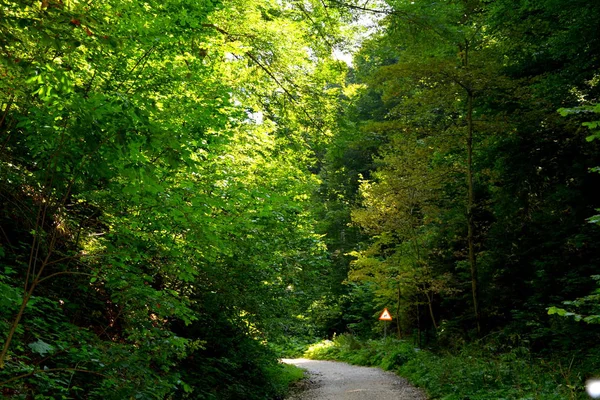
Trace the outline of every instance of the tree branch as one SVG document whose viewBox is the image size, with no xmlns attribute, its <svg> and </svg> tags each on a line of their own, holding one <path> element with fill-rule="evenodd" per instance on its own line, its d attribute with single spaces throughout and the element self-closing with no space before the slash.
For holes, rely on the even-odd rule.
<svg viewBox="0 0 600 400">
<path fill-rule="evenodd" d="M 391 15 L 395 13 L 397 13 L 393 10 L 385 10 L 368 8 L 363 6 L 359 6 L 335 0 L 328 0 L 332 3 L 335 3 L 336 5 L 355 10 L 364 11 L 377 14 Z M 328 6 L 324 4 L 325 8 L 329 8 Z"/>
<path fill-rule="evenodd" d="M 38 280 L 37 283 L 38 284 L 39 284 L 44 281 L 53 277 L 60 275 L 70 274 L 71 275 L 80 275 L 93 276 L 93 274 L 79 272 L 71 271 L 60 271 L 62 272 L 57 272 L 49 275 L 45 277 Z"/>
<path fill-rule="evenodd" d="M 93 371 L 86 370 L 77 368 L 54 368 L 52 369 L 42 369 L 31 371 L 31 372 L 14 377 L 0 383 L 0 387 L 1 387 L 11 382 L 24 378 L 35 375 L 37 373 L 41 372 L 45 373 L 58 372 L 80 372 L 92 374 L 104 377 L 108 377 L 106 375 Z"/>
</svg>

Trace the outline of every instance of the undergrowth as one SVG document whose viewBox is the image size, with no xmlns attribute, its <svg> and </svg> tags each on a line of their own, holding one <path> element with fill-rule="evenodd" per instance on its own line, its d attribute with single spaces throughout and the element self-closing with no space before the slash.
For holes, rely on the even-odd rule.
<svg viewBox="0 0 600 400">
<path fill-rule="evenodd" d="M 271 342 L 268 344 L 270 349 L 281 358 L 297 358 L 302 356 L 314 342 L 318 338 L 312 337 L 299 337 L 301 338 L 290 336 L 292 337 L 282 337 L 277 339 L 277 341 Z"/>
<path fill-rule="evenodd" d="M 499 354 L 476 344 L 467 345 L 457 351 L 435 353 L 431 351 L 415 349 L 409 342 L 395 339 L 361 341 L 350 335 L 341 335 L 329 340 L 314 344 L 305 353 L 306 358 L 336 360 L 358 365 L 376 366 L 393 371 L 406 378 L 414 384 L 426 390 L 429 399 L 458 400 L 468 399 L 473 400 L 527 399 L 554 400 L 577 399 L 587 399 L 584 388 L 584 377 L 569 365 L 565 366 L 557 361 L 549 362 L 533 357 L 526 348 L 516 348 L 509 352 Z"/>
<path fill-rule="evenodd" d="M 267 371 L 267 374 L 270 378 L 275 398 L 280 399 L 285 398 L 293 384 L 301 380 L 305 377 L 304 370 L 293 365 L 285 364 L 281 363 L 275 367 L 271 368 Z"/>
</svg>

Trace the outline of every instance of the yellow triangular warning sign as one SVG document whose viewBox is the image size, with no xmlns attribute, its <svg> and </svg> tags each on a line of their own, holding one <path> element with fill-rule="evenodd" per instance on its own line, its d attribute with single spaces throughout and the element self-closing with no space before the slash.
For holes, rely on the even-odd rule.
<svg viewBox="0 0 600 400">
<path fill-rule="evenodd" d="M 392 320 L 392 317 L 386 307 L 380 316 L 379 319 L 379 320 L 390 321 Z"/>
</svg>

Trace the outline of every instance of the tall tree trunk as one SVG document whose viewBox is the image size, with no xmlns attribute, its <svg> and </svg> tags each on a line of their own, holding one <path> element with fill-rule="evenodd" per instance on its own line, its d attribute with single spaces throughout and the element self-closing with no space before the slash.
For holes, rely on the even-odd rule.
<svg viewBox="0 0 600 400">
<path fill-rule="evenodd" d="M 467 136 L 467 172 L 468 194 L 467 210 L 468 230 L 468 256 L 470 268 L 474 315 L 475 315 L 478 333 L 481 333 L 478 291 L 478 273 L 474 245 L 474 222 L 473 211 L 474 207 L 473 178 L 473 163 L 472 159 L 473 147 L 473 121 L 472 117 L 473 107 L 473 93 L 468 91 L 467 118 L 468 129 Z"/>
<path fill-rule="evenodd" d="M 433 300 L 431 295 L 429 291 L 425 288 L 424 287 L 424 292 L 426 296 L 427 300 L 428 308 L 429 312 L 433 325 L 437 332 L 438 326 L 434 315 L 432 303 Z"/>
<path fill-rule="evenodd" d="M 416 307 L 417 311 L 416 315 L 417 319 L 417 331 L 418 329 L 417 336 L 417 345 L 420 349 L 421 345 L 421 332 L 420 315 L 419 300 L 417 295 L 416 302 Z"/>
<path fill-rule="evenodd" d="M 400 316 L 401 293 L 401 288 L 400 281 L 398 278 L 397 303 L 396 312 L 396 316 L 397 334 L 399 339 L 403 338 L 402 337 L 401 323 Z"/>
<path fill-rule="evenodd" d="M 466 139 L 467 155 L 467 181 L 468 191 L 467 210 L 468 232 L 467 241 L 468 239 L 468 256 L 470 268 L 474 315 L 476 320 L 477 329 L 478 335 L 481 331 L 478 289 L 478 275 L 474 244 L 474 229 L 475 231 L 473 211 L 474 210 L 473 167 L 473 135 L 474 131 L 473 120 L 473 104 L 474 94 L 472 89 L 468 85 L 465 89 L 467 93 L 467 135 Z M 465 41 L 464 48 L 463 65 L 466 70 L 469 66 L 469 42 Z"/>
</svg>

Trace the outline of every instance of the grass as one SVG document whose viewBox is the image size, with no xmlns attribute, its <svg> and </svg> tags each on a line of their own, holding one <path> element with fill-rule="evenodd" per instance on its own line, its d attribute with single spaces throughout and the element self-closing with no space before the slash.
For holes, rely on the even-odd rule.
<svg viewBox="0 0 600 400">
<path fill-rule="evenodd" d="M 304 370 L 293 365 L 279 363 L 276 367 L 270 368 L 267 372 L 270 378 L 276 397 L 282 399 L 286 397 L 295 383 L 301 381 L 305 376 Z"/>
<path fill-rule="evenodd" d="M 359 365 L 377 366 L 387 370 L 392 370 L 426 391 L 429 399 L 456 400 L 487 400 L 516 399 L 547 400 L 588 399 L 583 386 L 584 380 L 580 373 L 570 368 L 564 368 L 557 362 L 551 363 L 535 358 L 524 348 L 518 348 L 506 353 L 496 353 L 486 349 L 481 345 L 467 345 L 458 351 L 434 353 L 430 351 L 415 349 L 410 343 L 396 339 L 360 341 L 349 335 L 341 335 L 330 341 L 324 341 L 313 345 L 305 352 L 305 357 L 315 359 L 332 359 Z"/>
</svg>

